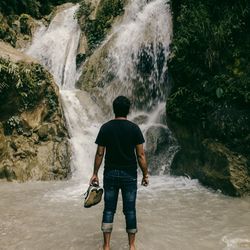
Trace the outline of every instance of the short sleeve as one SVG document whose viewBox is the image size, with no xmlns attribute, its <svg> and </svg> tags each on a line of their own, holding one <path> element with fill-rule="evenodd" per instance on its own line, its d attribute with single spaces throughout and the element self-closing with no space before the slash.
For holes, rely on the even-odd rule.
<svg viewBox="0 0 250 250">
<path fill-rule="evenodd" d="M 104 131 L 103 127 L 101 127 L 97 136 L 95 143 L 100 146 L 106 146 L 105 134 Z"/>
<path fill-rule="evenodd" d="M 135 135 L 134 139 L 135 145 L 143 144 L 145 141 L 142 133 L 140 128 L 137 126 L 135 132 L 136 132 Z"/>
</svg>

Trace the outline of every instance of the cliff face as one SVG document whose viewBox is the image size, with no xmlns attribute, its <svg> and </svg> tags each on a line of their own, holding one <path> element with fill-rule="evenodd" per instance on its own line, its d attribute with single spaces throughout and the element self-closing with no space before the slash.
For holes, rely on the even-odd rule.
<svg viewBox="0 0 250 250">
<path fill-rule="evenodd" d="M 197 178 L 204 184 L 216 189 L 220 189 L 223 193 L 237 196 L 250 194 L 250 80 L 250 57 L 250 34 L 249 36 L 250 4 L 246 1 L 224 1 L 216 2 L 212 0 L 200 1 L 177 1 L 172 2 L 174 30 L 172 49 L 172 57 L 169 63 L 169 70 L 173 84 L 172 91 L 167 101 L 167 113 L 169 126 L 175 134 L 182 149 L 176 155 L 172 165 L 172 174 L 181 175 L 188 175 L 193 178 Z"/>
<path fill-rule="evenodd" d="M 1 77 L 0 82 L 0 178 L 5 178 L 9 180 L 14 179 L 22 181 L 31 180 L 43 180 L 62 179 L 67 177 L 70 173 L 70 150 L 67 131 L 59 97 L 58 89 L 55 84 L 52 77 L 44 68 L 31 58 L 25 55 L 6 44 L 0 43 L 1 58 L 0 59 L 0 73 Z"/>
</svg>

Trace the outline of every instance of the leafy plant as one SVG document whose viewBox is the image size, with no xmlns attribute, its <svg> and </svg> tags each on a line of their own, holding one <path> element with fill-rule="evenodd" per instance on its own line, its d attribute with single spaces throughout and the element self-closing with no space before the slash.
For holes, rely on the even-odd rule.
<svg viewBox="0 0 250 250">
<path fill-rule="evenodd" d="M 105 0 L 101 1 L 96 12 L 96 15 L 94 19 L 90 16 L 93 10 L 90 3 L 84 0 L 80 2 L 80 7 L 76 15 L 77 18 L 83 31 L 85 32 L 90 50 L 92 50 L 98 46 L 102 42 L 111 26 L 114 18 L 119 15 L 123 12 L 124 2 L 123 0 Z"/>
</svg>

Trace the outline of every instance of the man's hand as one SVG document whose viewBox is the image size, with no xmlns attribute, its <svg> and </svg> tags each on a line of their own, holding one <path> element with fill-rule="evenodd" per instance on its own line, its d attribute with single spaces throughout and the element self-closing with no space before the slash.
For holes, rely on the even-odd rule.
<svg viewBox="0 0 250 250">
<path fill-rule="evenodd" d="M 149 179 L 148 175 L 144 176 L 143 176 L 142 180 L 141 185 L 146 186 L 150 185 L 149 184 Z"/>
<path fill-rule="evenodd" d="M 101 165 L 105 151 L 105 147 L 103 146 L 98 145 L 97 148 L 97 149 L 95 157 L 94 168 L 93 175 L 90 180 L 90 184 L 96 183 L 95 184 L 99 185 L 98 171 Z"/>
<path fill-rule="evenodd" d="M 139 165 L 142 171 L 143 175 L 143 176 L 142 180 L 141 185 L 146 186 L 148 186 L 149 182 L 148 175 L 148 170 L 145 154 L 143 146 L 143 144 L 139 144 L 137 145 L 136 146 L 136 153 Z"/>
<path fill-rule="evenodd" d="M 95 184 L 99 185 L 99 179 L 97 175 L 95 174 L 94 173 L 90 180 L 90 184 L 89 182 L 90 186 L 91 184 Z"/>
</svg>

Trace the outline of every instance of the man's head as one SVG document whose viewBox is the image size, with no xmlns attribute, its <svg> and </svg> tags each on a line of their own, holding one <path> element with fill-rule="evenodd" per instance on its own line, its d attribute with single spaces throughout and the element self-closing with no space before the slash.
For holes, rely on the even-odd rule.
<svg viewBox="0 0 250 250">
<path fill-rule="evenodd" d="M 113 110 L 115 114 L 115 117 L 127 117 L 127 115 L 128 115 L 131 103 L 130 103 L 129 99 L 124 96 L 118 96 L 113 102 Z"/>
</svg>

